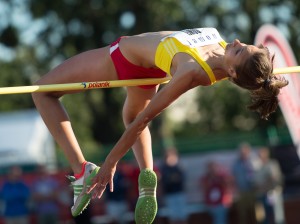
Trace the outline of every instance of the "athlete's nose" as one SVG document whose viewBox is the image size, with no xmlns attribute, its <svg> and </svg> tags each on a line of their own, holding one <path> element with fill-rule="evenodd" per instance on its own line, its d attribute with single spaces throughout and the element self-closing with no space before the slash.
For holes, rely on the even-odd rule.
<svg viewBox="0 0 300 224">
<path fill-rule="evenodd" d="M 240 41 L 237 39 L 235 39 L 233 43 L 234 46 L 241 45 Z"/>
</svg>

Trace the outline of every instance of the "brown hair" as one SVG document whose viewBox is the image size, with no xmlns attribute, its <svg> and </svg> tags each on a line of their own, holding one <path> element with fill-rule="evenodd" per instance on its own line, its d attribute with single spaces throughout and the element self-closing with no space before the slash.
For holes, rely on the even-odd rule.
<svg viewBox="0 0 300 224">
<path fill-rule="evenodd" d="M 259 45 L 260 51 L 255 52 L 246 62 L 236 67 L 237 78 L 231 78 L 230 80 L 239 86 L 246 89 L 250 91 L 250 95 L 252 103 L 248 107 L 249 110 L 257 111 L 260 115 L 262 119 L 267 119 L 269 115 L 277 109 L 278 105 L 278 99 L 277 97 L 279 93 L 281 88 L 288 85 L 288 81 L 283 78 L 279 78 L 273 74 L 273 65 L 274 55 L 270 57 L 270 53 L 268 49 L 262 45 Z"/>
</svg>

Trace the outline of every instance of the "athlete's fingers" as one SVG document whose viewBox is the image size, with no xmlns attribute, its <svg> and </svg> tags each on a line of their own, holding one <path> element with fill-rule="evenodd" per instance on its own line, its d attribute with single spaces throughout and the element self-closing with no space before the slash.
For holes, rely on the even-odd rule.
<svg viewBox="0 0 300 224">
<path fill-rule="evenodd" d="M 101 184 L 99 183 L 96 187 L 94 191 L 93 192 L 93 198 L 101 198 L 103 194 L 103 192 L 104 192 L 106 188 L 106 184 Z"/>
<path fill-rule="evenodd" d="M 96 176 L 95 176 L 92 181 L 92 182 L 91 186 L 87 189 L 87 192 L 88 194 L 92 192 L 93 190 L 97 185 L 99 181 L 98 179 L 100 179 Z"/>
</svg>

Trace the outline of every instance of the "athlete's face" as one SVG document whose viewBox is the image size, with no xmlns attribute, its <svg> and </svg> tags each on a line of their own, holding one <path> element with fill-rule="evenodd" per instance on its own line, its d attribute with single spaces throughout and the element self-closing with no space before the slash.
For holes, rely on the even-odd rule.
<svg viewBox="0 0 300 224">
<path fill-rule="evenodd" d="M 225 64 L 230 68 L 228 73 L 230 77 L 236 78 L 235 67 L 240 64 L 242 64 L 257 51 L 262 50 L 257 47 L 253 45 L 247 45 L 243 43 L 242 44 L 239 40 L 235 39 L 232 43 L 227 44 L 225 51 L 224 60 L 225 60 Z"/>
</svg>

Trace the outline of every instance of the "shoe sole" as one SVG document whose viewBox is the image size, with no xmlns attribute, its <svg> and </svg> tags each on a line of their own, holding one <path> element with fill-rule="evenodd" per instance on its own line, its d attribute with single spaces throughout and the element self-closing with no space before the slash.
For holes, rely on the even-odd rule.
<svg viewBox="0 0 300 224">
<path fill-rule="evenodd" d="M 149 224 L 153 222 L 156 216 L 157 212 L 157 202 L 155 194 L 157 182 L 156 174 L 151 170 L 142 170 L 140 175 L 139 178 L 139 185 L 141 189 L 143 189 L 142 195 L 140 195 L 136 205 L 135 212 L 135 222 L 139 224 Z"/>
<path fill-rule="evenodd" d="M 85 181 L 82 192 L 80 194 L 78 197 L 79 198 L 81 194 L 85 194 L 81 197 L 81 200 L 79 204 L 78 205 L 75 210 L 72 210 L 72 216 L 75 216 L 73 217 L 80 215 L 86 208 L 89 204 L 91 197 L 91 193 L 89 194 L 86 193 L 88 187 L 91 186 L 92 182 L 92 180 L 97 174 L 100 168 L 101 167 L 96 167 L 87 178 Z"/>
</svg>

